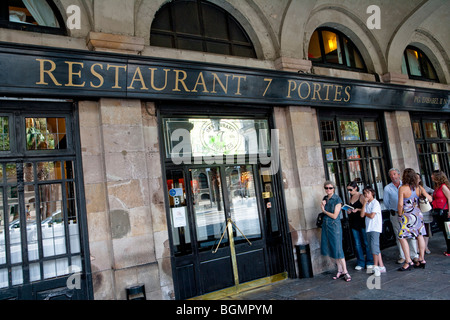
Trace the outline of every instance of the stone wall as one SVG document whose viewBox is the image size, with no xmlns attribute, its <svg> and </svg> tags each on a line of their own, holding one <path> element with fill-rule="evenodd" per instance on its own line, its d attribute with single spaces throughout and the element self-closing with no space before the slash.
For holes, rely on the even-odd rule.
<svg viewBox="0 0 450 320">
<path fill-rule="evenodd" d="M 167 228 L 164 206 L 157 127 L 153 104 L 142 104 L 137 100 L 100 99 L 100 102 L 80 102 L 80 120 L 81 142 L 85 184 L 92 270 L 95 299 L 125 299 L 126 288 L 138 284 L 145 284 L 147 297 L 151 299 L 172 299 L 173 295 Z"/>
</svg>

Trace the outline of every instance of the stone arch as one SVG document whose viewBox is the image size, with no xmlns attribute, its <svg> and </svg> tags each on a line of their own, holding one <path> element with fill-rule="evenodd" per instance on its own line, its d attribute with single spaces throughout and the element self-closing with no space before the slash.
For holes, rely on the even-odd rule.
<svg viewBox="0 0 450 320">
<path fill-rule="evenodd" d="M 356 45 L 362 56 L 367 67 L 369 73 L 385 73 L 387 69 L 387 65 L 382 52 L 381 46 L 367 27 L 366 22 L 362 20 L 346 8 L 341 6 L 328 6 L 320 6 L 313 10 L 305 24 L 303 35 L 303 43 L 302 47 L 303 59 L 307 59 L 308 55 L 309 42 L 312 35 L 315 30 L 320 27 L 329 27 L 338 30 L 344 34 Z"/>
<path fill-rule="evenodd" d="M 418 26 L 440 8 L 444 3 L 440 0 L 428 0 L 430 1 L 423 2 L 409 15 L 403 19 L 389 41 L 386 54 L 387 66 L 389 72 L 401 73 L 402 57 L 404 51 L 408 44 L 410 44 L 413 36 Z"/>
<path fill-rule="evenodd" d="M 440 83 L 446 84 L 450 84 L 448 62 L 450 61 L 449 57 L 440 43 L 428 31 L 421 29 L 417 29 L 412 36 L 409 45 L 416 47 L 424 52 L 431 62 L 436 72 L 439 79 Z"/>
<path fill-rule="evenodd" d="M 262 14 L 258 13 L 255 9 L 256 5 L 253 4 L 253 1 L 226 0 L 210 0 L 210 2 L 222 8 L 228 12 L 239 22 L 250 38 L 255 49 L 258 59 L 274 59 L 276 50 L 273 40 L 273 31 L 268 29 L 269 24 L 264 22 L 261 18 Z M 136 15 L 135 22 L 135 35 L 145 39 L 145 44 L 150 45 L 150 31 L 152 22 L 157 12 L 165 3 L 170 2 L 169 0 L 154 0 L 152 1 L 137 1 L 135 11 Z"/>
</svg>

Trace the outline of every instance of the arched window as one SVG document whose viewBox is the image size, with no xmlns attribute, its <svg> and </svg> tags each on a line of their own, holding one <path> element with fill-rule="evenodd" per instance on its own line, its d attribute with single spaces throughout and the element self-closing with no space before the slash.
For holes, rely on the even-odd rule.
<svg viewBox="0 0 450 320">
<path fill-rule="evenodd" d="M 350 39 L 340 32 L 336 30 L 328 28 L 317 28 L 311 37 L 309 45 L 308 58 L 312 61 L 314 65 L 327 67 L 347 69 L 357 71 L 366 71 L 366 67 L 361 55 L 357 48 Z"/>
<path fill-rule="evenodd" d="M 0 4 L 0 27 L 12 29 L 36 32 L 56 34 L 66 35 L 65 23 L 63 18 L 53 1 L 49 0 L 3 0 Z"/>
<path fill-rule="evenodd" d="M 408 75 L 410 79 L 421 80 L 426 81 L 439 82 L 436 72 L 433 66 L 427 56 L 421 50 L 417 48 L 412 46 L 408 46 L 404 52 L 403 56 L 402 65 L 402 73 Z"/>
<path fill-rule="evenodd" d="M 175 0 L 163 6 L 157 13 L 151 27 L 151 37 L 150 41 L 151 45 L 156 46 L 198 51 L 245 57 L 256 58 L 256 54 L 253 46 L 247 34 L 234 17 L 223 9 L 213 4 L 203 0 Z"/>
</svg>

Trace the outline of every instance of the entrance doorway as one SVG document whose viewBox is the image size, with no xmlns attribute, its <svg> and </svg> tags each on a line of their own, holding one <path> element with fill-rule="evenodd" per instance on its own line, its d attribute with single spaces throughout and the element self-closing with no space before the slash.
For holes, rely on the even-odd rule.
<svg viewBox="0 0 450 320">
<path fill-rule="evenodd" d="M 268 128 L 268 120 L 218 118 L 190 119 L 175 118 L 162 118 L 166 145 L 165 178 L 167 185 L 166 199 L 168 204 L 168 221 L 171 238 L 172 265 L 177 299 L 186 299 L 204 295 L 224 289 L 237 292 L 250 283 L 257 281 L 264 283 L 287 277 L 289 247 L 288 234 L 282 208 L 279 175 L 271 170 L 270 164 L 262 164 L 256 156 L 252 158 L 248 151 L 251 147 L 245 137 L 237 137 L 244 125 L 247 135 L 253 129 L 256 133 L 260 127 Z M 170 136 L 177 128 L 184 128 L 191 132 L 189 139 L 189 149 L 191 153 L 182 163 L 176 163 L 174 152 L 177 148 L 177 144 Z M 224 146 L 237 149 L 228 150 L 214 161 L 203 156 L 199 144 L 202 140 L 214 141 L 215 137 L 221 137 L 228 136 Z M 205 129 L 209 135 L 207 139 L 194 135 L 199 127 Z M 258 134 L 260 139 L 258 143 L 269 138 Z M 217 130 L 214 134 L 209 128 L 214 125 Z M 229 131 L 236 127 L 235 133 Z"/>
</svg>

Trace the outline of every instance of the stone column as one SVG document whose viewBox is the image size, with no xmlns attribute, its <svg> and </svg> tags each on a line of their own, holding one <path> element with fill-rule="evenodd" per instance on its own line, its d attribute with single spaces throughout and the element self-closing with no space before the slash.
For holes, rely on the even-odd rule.
<svg viewBox="0 0 450 320">
<path fill-rule="evenodd" d="M 173 297 L 173 289 L 168 248 L 168 238 L 165 217 L 158 141 L 154 109 L 143 106 L 139 100 L 100 99 L 99 103 L 87 102 L 80 103 L 81 140 L 85 180 L 92 267 L 94 283 L 94 294 L 96 299 L 126 299 L 126 287 L 144 283 L 148 299 L 169 299 Z"/>
<path fill-rule="evenodd" d="M 401 172 L 406 168 L 412 168 L 418 172 L 419 166 L 413 130 L 409 113 L 405 111 L 395 111 L 391 112 L 385 112 L 385 118 L 388 136 L 387 138 L 392 160 L 393 167 L 398 168 Z"/>
<path fill-rule="evenodd" d="M 320 243 L 321 229 L 316 229 L 315 222 L 317 215 L 320 211 L 320 202 L 324 194 L 323 189 L 325 178 L 316 109 L 309 107 L 301 107 L 291 106 L 275 108 L 275 122 L 280 134 L 280 155 L 283 181 L 289 225 L 292 236 L 293 245 L 302 244 L 310 244 L 314 274 L 320 273 L 332 267 L 329 260 L 320 255 Z"/>
</svg>

